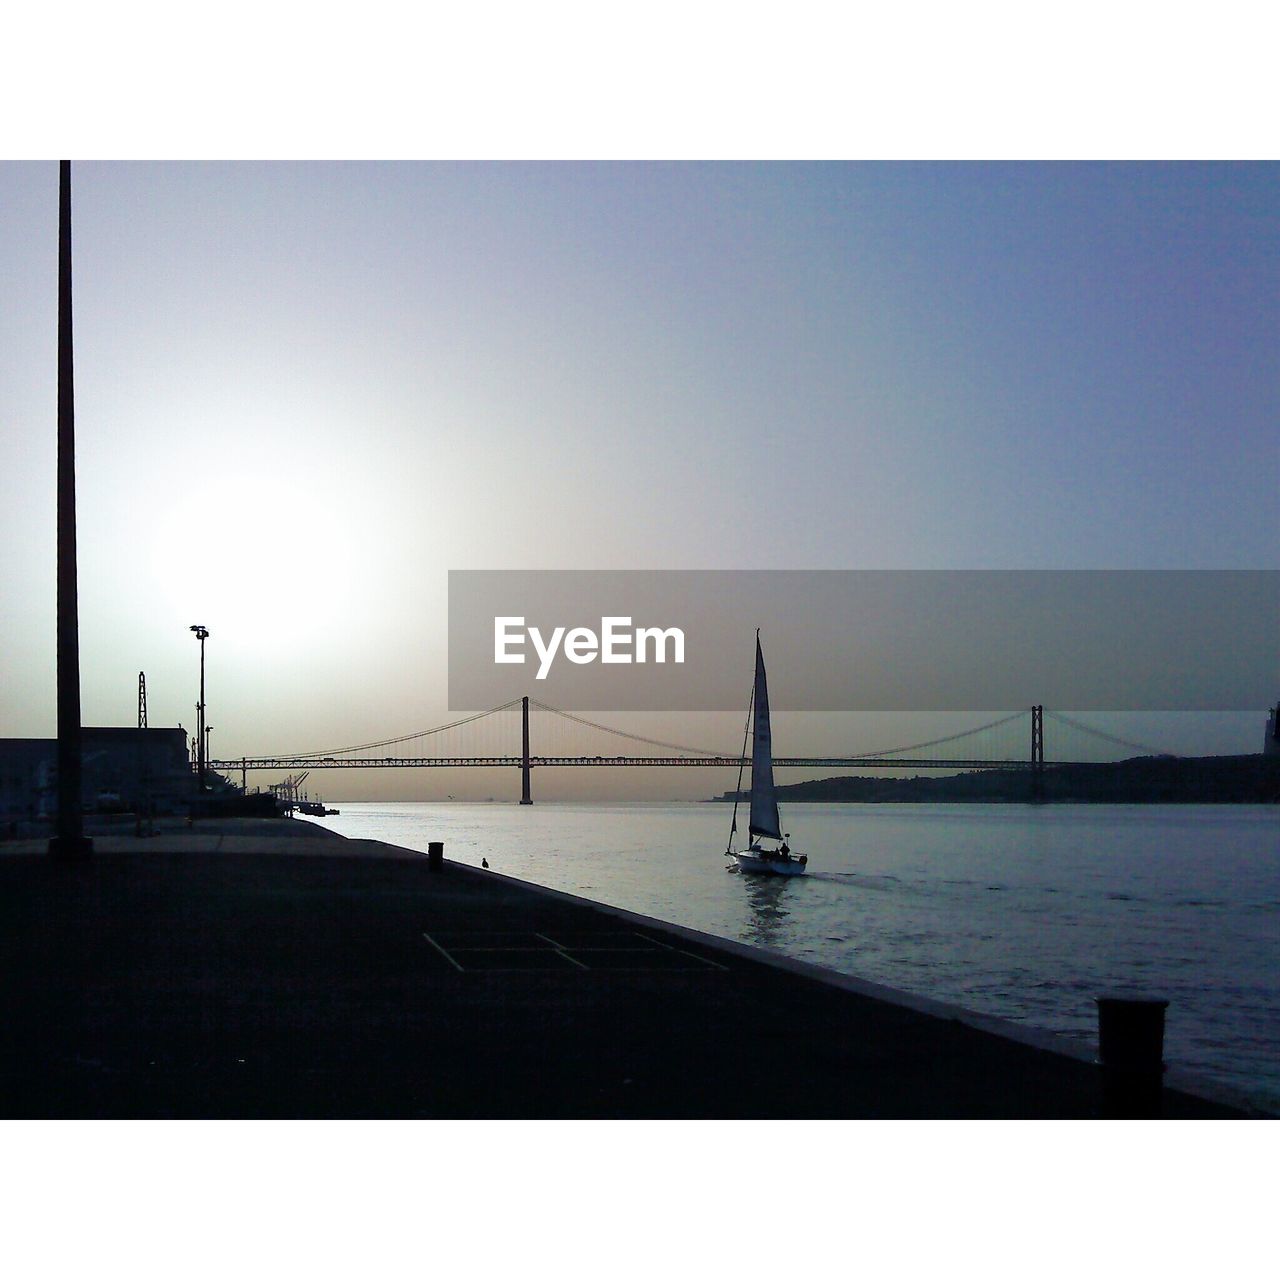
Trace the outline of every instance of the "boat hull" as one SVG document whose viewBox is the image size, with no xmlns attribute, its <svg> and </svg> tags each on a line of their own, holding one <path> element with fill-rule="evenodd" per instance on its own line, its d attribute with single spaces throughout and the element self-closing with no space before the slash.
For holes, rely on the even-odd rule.
<svg viewBox="0 0 1280 1280">
<path fill-rule="evenodd" d="M 807 862 L 795 857 L 785 860 L 776 857 L 766 858 L 748 851 L 741 851 L 733 855 L 737 863 L 739 872 L 750 874 L 796 876 L 804 874 L 807 868 Z"/>
</svg>

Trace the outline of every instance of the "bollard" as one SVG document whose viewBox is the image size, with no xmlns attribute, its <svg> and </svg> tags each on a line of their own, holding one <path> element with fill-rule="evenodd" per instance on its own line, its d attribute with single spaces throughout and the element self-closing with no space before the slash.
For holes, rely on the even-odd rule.
<svg viewBox="0 0 1280 1280">
<path fill-rule="evenodd" d="M 1113 996 L 1096 998 L 1099 1024 L 1099 1063 L 1102 1069 L 1102 1114 L 1105 1118 L 1150 1119 L 1160 1118 L 1162 1111 L 1164 1017 L 1168 1002 L 1164 999 Z"/>
<path fill-rule="evenodd" d="M 439 873 L 443 867 L 443 850 L 444 846 L 442 841 L 430 841 L 428 847 L 428 870 Z"/>
</svg>

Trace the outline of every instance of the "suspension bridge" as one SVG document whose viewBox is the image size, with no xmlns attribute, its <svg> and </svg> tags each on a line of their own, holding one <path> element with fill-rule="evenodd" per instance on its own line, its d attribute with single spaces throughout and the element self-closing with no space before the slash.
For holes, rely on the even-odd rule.
<svg viewBox="0 0 1280 1280">
<path fill-rule="evenodd" d="M 743 753 L 709 750 L 663 741 L 605 725 L 525 697 L 449 723 L 398 737 L 348 746 L 287 754 L 209 760 L 208 767 L 224 773 L 240 772 L 243 785 L 249 771 L 293 771 L 302 769 L 520 768 L 522 777 L 521 803 L 531 803 L 531 772 L 536 768 L 738 768 Z M 1046 762 L 1044 724 L 1048 718 L 1072 755 L 1086 739 L 1145 755 L 1171 754 L 1101 731 L 1064 714 L 1033 706 L 978 726 L 929 740 L 864 753 L 774 756 L 774 769 L 821 770 L 825 769 L 1016 770 L 1042 771 L 1046 766 L 1096 762 L 1057 756 Z M 533 740 L 550 743 L 551 749 L 533 753 Z"/>
</svg>

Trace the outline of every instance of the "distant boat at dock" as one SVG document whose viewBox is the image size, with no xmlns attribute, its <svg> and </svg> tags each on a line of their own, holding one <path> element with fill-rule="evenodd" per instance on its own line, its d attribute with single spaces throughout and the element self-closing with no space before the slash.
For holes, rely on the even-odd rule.
<svg viewBox="0 0 1280 1280">
<path fill-rule="evenodd" d="M 340 811 L 335 809 L 326 808 L 322 802 L 298 801 L 292 805 L 297 811 L 309 816 L 329 816 L 338 815 Z"/>
</svg>

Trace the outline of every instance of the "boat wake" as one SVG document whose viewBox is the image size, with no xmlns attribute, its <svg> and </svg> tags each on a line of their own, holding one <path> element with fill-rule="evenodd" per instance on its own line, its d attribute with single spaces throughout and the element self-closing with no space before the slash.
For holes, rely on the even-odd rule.
<svg viewBox="0 0 1280 1280">
<path fill-rule="evenodd" d="M 869 890 L 877 892 L 894 892 L 901 888 L 901 881 L 894 875 L 872 875 L 856 872 L 810 872 L 807 878 L 813 881 L 839 885 L 850 889 Z"/>
</svg>

